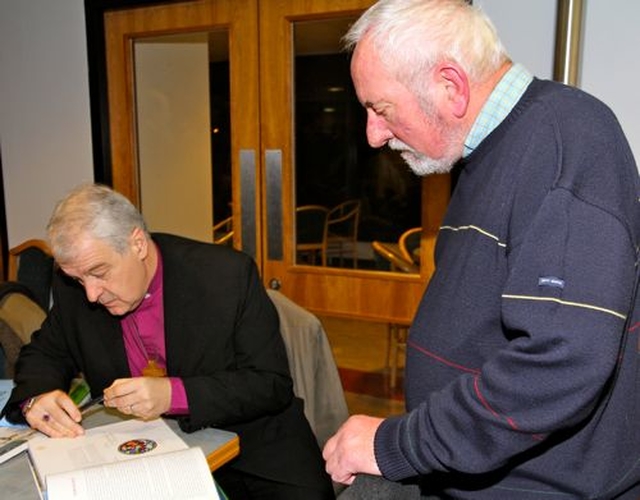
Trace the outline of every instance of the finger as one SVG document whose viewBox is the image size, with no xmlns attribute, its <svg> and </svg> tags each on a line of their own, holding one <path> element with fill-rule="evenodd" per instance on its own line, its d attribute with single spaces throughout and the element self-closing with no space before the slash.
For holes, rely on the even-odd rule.
<svg viewBox="0 0 640 500">
<path fill-rule="evenodd" d="M 343 484 L 351 484 L 355 478 L 355 474 L 352 473 L 345 469 L 335 465 L 329 473 L 334 481 Z"/>
<path fill-rule="evenodd" d="M 128 415 L 135 416 L 135 408 L 134 410 L 136 404 L 134 402 L 130 403 L 123 397 L 118 399 L 118 403 L 115 407 L 116 410 L 123 414 Z"/>
<path fill-rule="evenodd" d="M 117 379 L 109 387 L 104 390 L 105 401 L 105 405 L 120 408 L 126 404 L 131 404 L 124 399 L 122 399 L 132 394 L 136 391 L 137 384 L 134 383 L 134 379 Z"/>
<path fill-rule="evenodd" d="M 73 437 L 83 434 L 84 430 L 76 418 L 81 419 L 80 413 L 72 400 L 65 395 L 65 397 L 58 398 L 55 405 L 47 408 L 47 415 L 43 416 L 44 424 L 66 436 Z"/>
<path fill-rule="evenodd" d="M 70 417 L 74 422 L 78 423 L 82 420 L 82 416 L 81 412 L 71 398 L 65 394 L 56 399 L 56 403 L 57 403 L 61 411 Z"/>
<path fill-rule="evenodd" d="M 329 459 L 333 454 L 336 447 L 335 442 L 336 441 L 335 436 L 334 436 L 327 441 L 322 452 L 322 455 L 325 461 L 328 461 Z"/>
<path fill-rule="evenodd" d="M 31 415 L 30 425 L 40 431 L 51 437 L 75 437 L 84 434 L 84 429 L 76 423 L 63 411 L 56 410 L 51 412 L 45 412 L 40 415 Z"/>
</svg>

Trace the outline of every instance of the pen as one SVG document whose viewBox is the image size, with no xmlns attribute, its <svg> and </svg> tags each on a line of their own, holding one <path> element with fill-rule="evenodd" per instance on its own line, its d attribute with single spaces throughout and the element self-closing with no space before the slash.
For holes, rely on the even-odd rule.
<svg viewBox="0 0 640 500">
<path fill-rule="evenodd" d="M 89 410 L 96 406 L 97 405 L 103 403 L 104 399 L 104 396 L 98 396 L 100 397 L 93 398 L 85 403 L 79 406 L 78 408 L 83 415 Z"/>
</svg>

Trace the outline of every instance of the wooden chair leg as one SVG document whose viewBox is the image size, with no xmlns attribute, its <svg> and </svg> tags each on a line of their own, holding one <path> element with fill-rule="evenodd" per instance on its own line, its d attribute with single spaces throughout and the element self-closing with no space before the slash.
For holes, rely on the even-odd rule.
<svg viewBox="0 0 640 500">
<path fill-rule="evenodd" d="M 391 389 L 395 389 L 397 383 L 398 361 L 399 351 L 401 347 L 406 347 L 406 341 L 408 333 L 408 327 L 403 325 L 395 324 L 388 324 L 387 365 L 390 374 L 389 383 Z"/>
</svg>

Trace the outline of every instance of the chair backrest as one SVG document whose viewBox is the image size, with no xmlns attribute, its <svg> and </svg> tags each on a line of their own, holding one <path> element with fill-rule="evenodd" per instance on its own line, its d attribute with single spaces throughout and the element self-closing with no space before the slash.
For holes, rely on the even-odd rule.
<svg viewBox="0 0 640 500">
<path fill-rule="evenodd" d="M 356 199 L 343 202 L 330 209 L 327 214 L 325 230 L 327 237 L 345 237 L 357 239 L 359 222 L 361 201 Z"/>
<path fill-rule="evenodd" d="M 31 334 L 39 328 L 46 316 L 45 309 L 40 306 L 31 290 L 24 285 L 16 282 L 2 282 L 0 286 L 0 378 L 13 378 L 15 364 L 21 347 L 30 341 Z"/>
<path fill-rule="evenodd" d="M 389 270 L 394 271 L 399 271 L 407 273 L 419 273 L 420 271 L 419 267 L 412 262 L 405 259 L 399 250 L 398 246 L 394 243 L 386 243 L 378 241 L 372 241 L 372 247 L 376 254 L 383 258 L 389 265 Z"/>
<path fill-rule="evenodd" d="M 277 310 L 280 321 L 280 329 L 285 345 L 296 396 L 304 400 L 304 411 L 321 449 L 329 438 L 336 432 L 349 415 L 345 397 L 338 371 L 325 330 L 317 317 L 278 291 L 268 290 L 269 295 Z"/>
<path fill-rule="evenodd" d="M 296 245 L 312 244 L 316 243 L 321 244 L 323 240 L 325 224 L 328 211 L 327 207 L 320 205 L 304 205 L 296 208 Z"/>
<path fill-rule="evenodd" d="M 213 226 L 213 243 L 217 244 L 221 244 L 232 245 L 233 241 L 233 219 L 231 215 Z"/>
<path fill-rule="evenodd" d="M 54 269 L 54 259 L 48 245 L 45 241 L 38 239 L 30 239 L 17 246 L 10 249 L 8 257 L 8 281 L 13 281 L 21 283 L 30 289 L 36 300 L 45 310 L 49 308 L 51 285 Z"/>
<path fill-rule="evenodd" d="M 416 227 L 405 231 L 400 237 L 398 243 L 401 254 L 408 262 L 412 262 L 415 264 L 419 264 L 419 260 L 416 256 L 416 251 L 420 248 L 422 229 L 421 227 Z"/>
</svg>

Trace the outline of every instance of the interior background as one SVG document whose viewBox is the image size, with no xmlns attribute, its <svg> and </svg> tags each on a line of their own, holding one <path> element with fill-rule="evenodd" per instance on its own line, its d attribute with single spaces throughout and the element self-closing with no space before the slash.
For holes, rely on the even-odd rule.
<svg viewBox="0 0 640 500">
<path fill-rule="evenodd" d="M 83 0 L 0 0 L 0 147 L 7 221 L 8 246 L 14 246 L 27 239 L 44 236 L 44 228 L 54 203 L 72 187 L 81 182 L 93 180 L 93 170 L 85 24 Z M 640 15 L 640 2 L 633 0 L 610 0 L 606 2 L 585 2 L 585 18 L 580 86 L 609 104 L 620 120 L 637 158 L 640 159 L 640 95 L 634 86 L 640 79 L 640 66 L 637 62 L 637 48 L 640 44 L 640 33 L 636 25 Z M 493 19 L 513 59 L 526 64 L 538 77 L 551 78 L 554 47 L 556 0 L 475 0 Z"/>
</svg>

